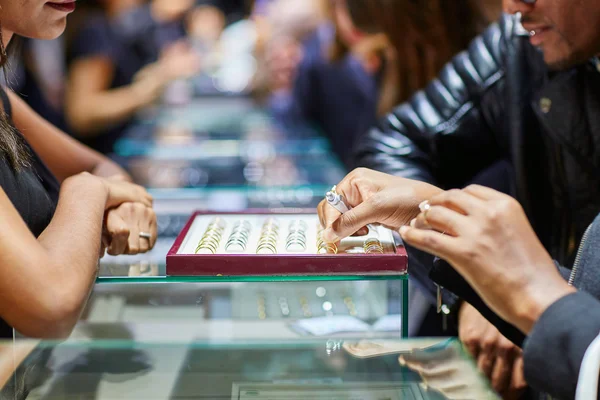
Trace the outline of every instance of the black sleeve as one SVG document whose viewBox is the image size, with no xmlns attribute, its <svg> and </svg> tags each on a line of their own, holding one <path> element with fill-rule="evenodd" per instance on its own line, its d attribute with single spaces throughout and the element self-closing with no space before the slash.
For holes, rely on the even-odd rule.
<svg viewBox="0 0 600 400">
<path fill-rule="evenodd" d="M 507 338 L 520 347 L 522 347 L 525 336 L 522 332 L 513 325 L 507 322 L 501 318 L 486 305 L 481 298 L 456 270 L 450 264 L 443 260 L 431 257 L 433 266 L 430 272 L 429 277 L 435 282 L 473 306 Z"/>
<path fill-rule="evenodd" d="M 114 42 L 114 38 L 111 31 L 109 22 L 104 15 L 97 14 L 92 16 L 87 20 L 85 25 L 77 32 L 70 50 L 70 57 L 71 61 L 98 56 L 104 56 L 110 59 L 117 59 L 116 46 Z"/>
<path fill-rule="evenodd" d="M 587 348 L 600 332 L 600 302 L 590 295 L 583 292 L 579 292 L 560 299 L 545 311 L 534 327 L 524 345 L 524 361 L 526 381 L 533 387 L 561 399 L 574 398 L 581 364 Z"/>
<path fill-rule="evenodd" d="M 471 43 L 468 50 L 458 55 L 443 68 L 438 78 L 404 104 L 400 105 L 380 122 L 378 126 L 359 139 L 356 151 L 357 165 L 404 177 L 428 182 L 444 188 L 461 186 L 481 170 L 503 157 L 507 147 L 502 134 L 504 107 L 503 97 L 505 82 L 505 72 L 503 66 L 503 55 L 515 23 L 514 17 L 504 16 L 500 22 L 492 25 Z"/>
<path fill-rule="evenodd" d="M 525 339 L 525 335 L 515 327 L 502 319 L 490 309 L 473 289 L 455 269 L 447 262 L 407 245 L 405 247 L 408 253 L 409 269 L 410 275 L 420 282 L 434 282 L 444 288 L 444 302 L 451 305 L 457 302 L 457 297 L 469 303 L 475 308 L 503 334 L 507 338 L 520 347 Z"/>
</svg>

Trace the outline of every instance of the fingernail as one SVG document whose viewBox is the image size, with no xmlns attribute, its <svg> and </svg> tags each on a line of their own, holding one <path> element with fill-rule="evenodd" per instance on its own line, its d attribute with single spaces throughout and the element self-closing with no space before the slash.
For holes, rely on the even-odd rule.
<svg viewBox="0 0 600 400">
<path fill-rule="evenodd" d="M 403 236 L 407 233 L 410 228 L 407 226 L 402 226 L 400 229 L 400 234 Z"/>
<path fill-rule="evenodd" d="M 328 228 L 323 231 L 323 239 L 328 243 L 335 243 L 339 241 L 339 239 L 337 235 L 335 234 L 331 228 Z"/>
<path fill-rule="evenodd" d="M 419 208 L 422 213 L 425 209 L 428 204 L 429 206 L 429 202 L 430 201 L 426 200 L 422 202 L 421 202 L 418 207 L 419 207 Z"/>
<path fill-rule="evenodd" d="M 410 227 L 413 227 L 413 229 L 416 225 L 416 218 L 414 219 L 412 219 L 410 223 Z"/>
</svg>

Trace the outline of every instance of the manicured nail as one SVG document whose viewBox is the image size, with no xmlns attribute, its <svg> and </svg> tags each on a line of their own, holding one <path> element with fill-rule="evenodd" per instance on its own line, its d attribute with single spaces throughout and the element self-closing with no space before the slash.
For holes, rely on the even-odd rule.
<svg viewBox="0 0 600 400">
<path fill-rule="evenodd" d="M 424 212 L 428 207 L 429 209 L 429 201 L 427 200 L 419 204 L 419 208 L 421 212 Z"/>
</svg>

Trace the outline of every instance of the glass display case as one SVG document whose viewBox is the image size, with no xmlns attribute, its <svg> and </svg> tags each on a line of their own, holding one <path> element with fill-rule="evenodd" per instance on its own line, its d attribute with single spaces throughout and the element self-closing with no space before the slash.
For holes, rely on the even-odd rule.
<svg viewBox="0 0 600 400">
<path fill-rule="evenodd" d="M 303 339 L 327 336 L 398 337 L 408 335 L 408 278 L 405 272 L 396 274 L 351 274 L 300 276 L 168 276 L 165 263 L 167 254 L 192 213 L 198 210 L 210 210 L 214 212 L 238 212 L 250 209 L 315 209 L 327 191 L 344 177 L 345 171 L 336 156 L 330 152 L 328 141 L 315 130 L 305 125 L 281 126 L 246 98 L 197 98 L 183 106 L 162 106 L 141 117 L 117 146 L 119 160 L 139 183 L 149 188 L 157 215 L 159 236 L 156 246 L 150 253 L 137 256 L 103 257 L 97 282 L 81 324 L 144 324 L 149 321 L 157 325 L 182 324 L 203 332 L 220 327 L 220 336 L 262 338 L 267 332 L 275 338 Z"/>
<path fill-rule="evenodd" d="M 154 338 L 98 340 L 91 328 L 87 335 L 61 343 L 22 341 L 0 345 L 0 374 L 3 398 L 20 399 L 128 399 L 285 400 L 289 399 L 342 400 L 439 400 L 450 399 L 477 400 L 498 399 L 459 344 L 455 340 L 429 339 L 398 341 L 362 341 L 351 339 L 240 341 L 195 339 L 193 335 L 173 334 L 167 340 Z M 440 375 L 440 369 L 448 372 Z"/>
</svg>

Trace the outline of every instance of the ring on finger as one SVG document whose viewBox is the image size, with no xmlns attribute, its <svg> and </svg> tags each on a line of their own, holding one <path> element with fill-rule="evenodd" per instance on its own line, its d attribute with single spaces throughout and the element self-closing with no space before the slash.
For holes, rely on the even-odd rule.
<svg viewBox="0 0 600 400">
<path fill-rule="evenodd" d="M 429 223 L 427 217 L 428 213 L 431 209 L 431 205 L 430 205 L 429 201 L 425 201 L 419 205 L 419 208 L 422 213 L 424 222 L 428 225 L 429 225 Z"/>
<path fill-rule="evenodd" d="M 139 235 L 140 238 L 145 238 L 143 239 L 151 240 L 152 238 L 152 234 L 147 232 L 140 232 Z"/>
</svg>

